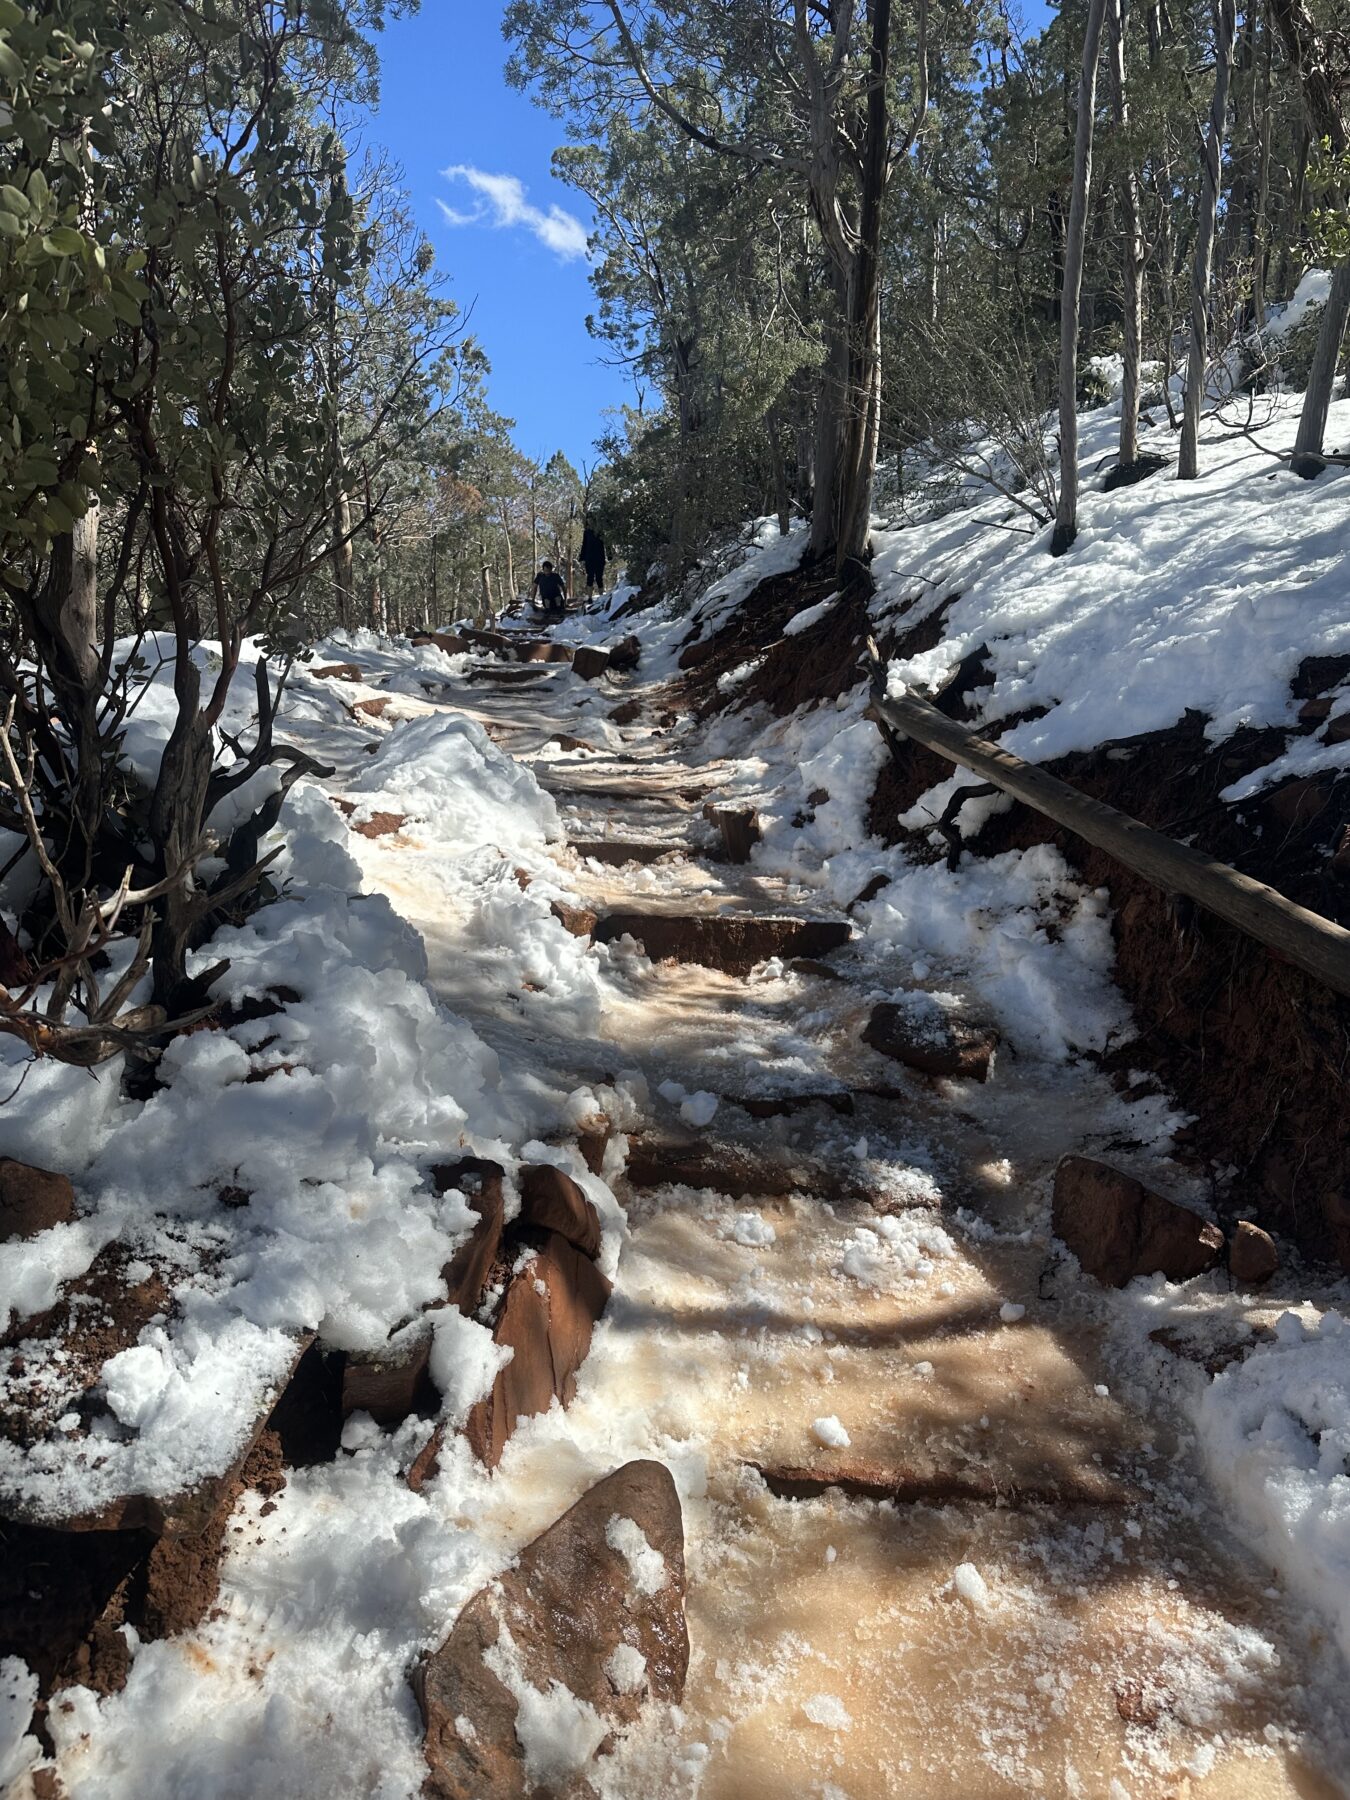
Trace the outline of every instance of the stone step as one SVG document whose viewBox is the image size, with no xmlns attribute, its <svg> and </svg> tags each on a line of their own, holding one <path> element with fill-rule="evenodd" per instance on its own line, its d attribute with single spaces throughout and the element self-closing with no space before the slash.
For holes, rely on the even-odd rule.
<svg viewBox="0 0 1350 1800">
<path fill-rule="evenodd" d="M 614 839 L 588 840 L 572 840 L 570 847 L 580 859 L 589 859 L 611 866 L 622 866 L 626 864 L 651 864 L 671 856 L 683 858 L 689 854 L 685 845 L 659 841 Z"/>
<path fill-rule="evenodd" d="M 596 941 L 610 943 L 626 935 L 640 942 L 651 961 L 671 959 L 716 968 L 730 974 L 743 975 L 769 957 L 820 957 L 849 943 L 853 932 L 847 920 L 729 913 L 682 913 L 636 910 L 614 910 L 599 919 L 592 934 Z"/>
</svg>

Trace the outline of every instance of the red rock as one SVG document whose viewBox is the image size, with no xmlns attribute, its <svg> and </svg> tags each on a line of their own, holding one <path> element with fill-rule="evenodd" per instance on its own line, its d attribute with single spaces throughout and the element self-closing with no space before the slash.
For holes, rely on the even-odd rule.
<svg viewBox="0 0 1350 1800">
<path fill-rule="evenodd" d="M 1272 790 L 1264 799 L 1265 809 L 1279 828 L 1291 832 L 1303 829 L 1323 812 L 1332 799 L 1333 777 L 1304 776 L 1295 778 Z"/>
<path fill-rule="evenodd" d="M 430 1772 L 422 1792 L 434 1800 L 562 1800 L 593 1793 L 583 1770 L 543 1786 L 527 1777 L 525 1751 L 516 1733 L 518 1703 L 515 1694 L 488 1664 L 506 1629 L 522 1676 L 532 1688 L 549 1693 L 555 1681 L 595 1710 L 609 1730 L 598 1751 L 608 1748 L 614 1731 L 634 1724 L 646 1700 L 673 1703 L 683 1694 L 690 1650 L 684 1611 L 685 1580 L 681 1508 L 672 1478 L 662 1463 L 635 1460 L 598 1483 L 520 1555 L 516 1565 L 475 1596 L 461 1613 L 444 1644 L 417 1669 L 412 1680 L 425 1727 L 424 1751 Z M 607 1528 L 614 1517 L 633 1521 L 662 1560 L 664 1578 L 650 1595 L 637 1588 L 624 1555 L 607 1541 Z M 620 1691 L 606 1667 L 621 1644 L 643 1657 L 646 1667 L 633 1691 Z"/>
<path fill-rule="evenodd" d="M 549 640 L 529 640 L 515 646 L 515 653 L 519 661 L 526 663 L 542 663 L 549 664 L 570 663 L 573 659 L 573 651 L 570 646 Z"/>
<path fill-rule="evenodd" d="M 351 829 L 358 834 L 373 840 L 398 832 L 406 822 L 406 815 L 382 811 L 375 811 L 367 819 L 351 822 Z"/>
<path fill-rule="evenodd" d="M 999 1038 L 993 1029 L 935 1010 L 931 1013 L 890 1003 L 876 1005 L 862 1034 L 863 1041 L 882 1054 L 930 1076 L 965 1078 L 986 1081 Z"/>
<path fill-rule="evenodd" d="M 351 682 L 362 682 L 365 678 L 363 672 L 357 665 L 350 663 L 339 663 L 310 669 L 310 674 L 317 679 L 330 679 Z"/>
<path fill-rule="evenodd" d="M 586 680 L 594 680 L 605 674 L 610 665 L 609 652 L 594 646 L 580 646 L 574 651 L 571 665 L 574 672 Z"/>
<path fill-rule="evenodd" d="M 539 1253 L 511 1280 L 494 1333 L 496 1342 L 512 1347 L 513 1359 L 497 1375 L 490 1394 L 471 1410 L 465 1432 L 472 1448 L 489 1469 L 495 1467 L 519 1418 L 548 1410 L 555 1396 L 566 1406 L 575 1393 L 575 1376 L 588 1351 L 594 1323 L 602 1314 L 612 1286 L 592 1261 L 557 1233 L 549 1232 Z"/>
<path fill-rule="evenodd" d="M 431 1172 L 440 1194 L 457 1187 L 480 1220 L 465 1244 L 461 1245 L 442 1272 L 450 1301 L 467 1314 L 475 1312 L 482 1298 L 492 1266 L 500 1250 L 504 1220 L 503 1171 L 495 1162 L 475 1157 L 464 1157 L 453 1163 L 436 1165 Z"/>
<path fill-rule="evenodd" d="M 1346 710 L 1331 719 L 1321 736 L 1320 741 L 1329 745 L 1345 743 L 1350 740 L 1350 710 Z"/>
<path fill-rule="evenodd" d="M 609 942 L 628 934 L 641 943 L 650 960 L 672 959 L 717 968 L 731 974 L 745 974 L 758 963 L 772 956 L 821 956 L 849 941 L 852 929 L 846 920 L 774 917 L 739 914 L 684 914 L 615 910 L 599 920 L 593 934 L 597 941 Z"/>
<path fill-rule="evenodd" d="M 573 840 L 570 846 L 578 858 L 594 860 L 606 865 L 619 866 L 629 863 L 650 864 L 668 856 L 684 856 L 684 849 L 680 845 L 662 841 L 604 839 L 600 840 Z"/>
<path fill-rule="evenodd" d="M 1270 1279 L 1278 1268 L 1278 1254 L 1274 1241 L 1266 1231 L 1246 1220 L 1237 1222 L 1229 1247 L 1228 1264 L 1233 1280 L 1245 1287 L 1259 1285 Z"/>
<path fill-rule="evenodd" d="M 760 840 L 761 832 L 758 814 L 753 808 L 734 809 L 713 807 L 711 811 L 712 821 L 720 831 L 728 861 L 734 864 L 750 863 L 752 847 Z"/>
<path fill-rule="evenodd" d="M 576 1141 L 578 1150 L 591 1173 L 597 1175 L 602 1174 L 605 1153 L 613 1134 L 613 1127 L 610 1121 L 602 1115 L 596 1115 L 594 1119 L 585 1121 L 578 1132 Z"/>
<path fill-rule="evenodd" d="M 1133 1177 L 1091 1158 L 1071 1154 L 1062 1159 L 1055 1173 L 1052 1226 L 1087 1272 L 1109 1286 L 1124 1286 L 1132 1277 L 1160 1272 L 1172 1280 L 1185 1280 L 1212 1267 L 1223 1250 L 1224 1236 L 1219 1227 L 1192 1210 L 1149 1189 Z"/>
<path fill-rule="evenodd" d="M 66 1176 L 7 1158 L 0 1158 L 0 1241 L 31 1238 L 56 1225 L 70 1222 L 75 1216 L 75 1198 L 72 1184 Z"/>
<path fill-rule="evenodd" d="M 553 915 L 572 936 L 585 938 L 591 936 L 595 930 L 599 917 L 593 910 L 556 900 L 551 903 L 550 910 Z"/>
<path fill-rule="evenodd" d="M 621 671 L 626 671 L 636 667 L 640 661 L 641 647 L 640 639 L 631 633 L 617 644 L 610 647 L 608 653 L 610 668 Z"/>
<path fill-rule="evenodd" d="M 456 655 L 466 653 L 471 648 L 466 638 L 454 633 L 429 632 L 415 635 L 412 639 L 413 645 L 418 646 L 430 644 L 440 649 L 447 655 Z"/>
<path fill-rule="evenodd" d="M 392 697 L 387 695 L 369 698 L 356 702 L 353 708 L 354 712 L 373 717 L 378 717 L 382 716 L 390 704 Z"/>
<path fill-rule="evenodd" d="M 600 1250 L 601 1231 L 598 1213 L 576 1182 L 562 1170 L 551 1164 L 532 1164 L 520 1170 L 521 1217 L 524 1222 L 540 1229 L 556 1232 L 588 1256 L 595 1258 Z"/>
<path fill-rule="evenodd" d="M 612 721 L 619 725 L 634 723 L 641 715 L 642 705 L 641 701 L 635 698 L 625 701 L 611 710 L 609 717 Z"/>
</svg>

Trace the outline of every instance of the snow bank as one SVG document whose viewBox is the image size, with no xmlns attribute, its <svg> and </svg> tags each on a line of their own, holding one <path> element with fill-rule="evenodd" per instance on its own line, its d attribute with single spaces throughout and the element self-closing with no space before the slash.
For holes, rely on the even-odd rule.
<svg viewBox="0 0 1350 1800">
<path fill-rule="evenodd" d="M 1342 1653 L 1350 1660 L 1350 1322 L 1331 1310 L 1312 1326 L 1287 1312 L 1277 1322 L 1274 1342 L 1261 1345 L 1212 1380 L 1192 1402 L 1192 1411 L 1212 1477 L 1259 1550 L 1293 1589 L 1330 1618 Z"/>
</svg>

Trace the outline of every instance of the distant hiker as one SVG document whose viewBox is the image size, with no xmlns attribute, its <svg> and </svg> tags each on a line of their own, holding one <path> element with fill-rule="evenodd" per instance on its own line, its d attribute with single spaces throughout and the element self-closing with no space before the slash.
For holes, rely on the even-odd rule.
<svg viewBox="0 0 1350 1800">
<path fill-rule="evenodd" d="M 532 584 L 531 591 L 532 603 L 536 597 L 546 618 L 555 620 L 564 617 L 567 596 L 566 581 L 555 570 L 552 561 L 545 559 Z"/>
<path fill-rule="evenodd" d="M 588 523 L 584 528 L 580 551 L 580 560 L 586 573 L 587 599 L 603 591 L 603 579 L 606 560 L 605 544 L 599 533 Z"/>
</svg>

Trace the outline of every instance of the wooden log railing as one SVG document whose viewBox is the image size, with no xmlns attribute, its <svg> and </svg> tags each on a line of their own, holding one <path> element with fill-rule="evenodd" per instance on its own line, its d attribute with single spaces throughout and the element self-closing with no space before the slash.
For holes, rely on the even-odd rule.
<svg viewBox="0 0 1350 1800">
<path fill-rule="evenodd" d="M 1156 887 L 1184 895 L 1343 996 L 1350 996 L 1350 931 L 1293 902 L 1274 889 L 1197 850 L 1172 839 L 1020 758 L 913 695 L 889 695 L 880 669 L 874 664 L 871 711 L 882 725 L 981 777 L 1101 850 Z"/>
</svg>

